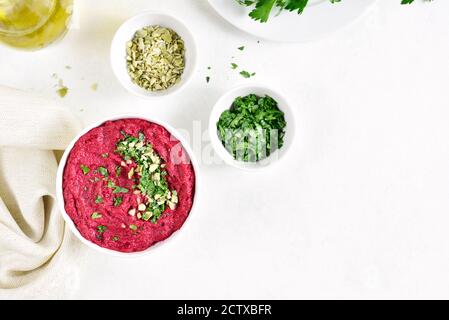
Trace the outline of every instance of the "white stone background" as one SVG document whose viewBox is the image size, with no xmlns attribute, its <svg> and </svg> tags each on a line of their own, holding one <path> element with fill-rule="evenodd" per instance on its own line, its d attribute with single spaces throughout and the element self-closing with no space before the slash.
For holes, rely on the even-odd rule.
<svg viewBox="0 0 449 320">
<path fill-rule="evenodd" d="M 102 255 L 85 248 L 87 257 L 81 269 L 79 290 L 70 296 L 82 298 L 449 298 L 449 18 L 449 1 L 437 0 L 430 4 L 419 3 L 405 7 L 399 5 L 400 0 L 380 0 L 361 18 L 343 30 L 316 42 L 297 44 L 283 44 L 260 41 L 236 29 L 220 18 L 204 0 L 77 0 L 76 17 L 78 24 L 59 44 L 31 54 L 0 47 L 0 84 L 27 90 L 58 99 L 51 74 L 57 73 L 71 90 L 61 102 L 87 124 L 107 116 L 125 112 L 138 112 L 160 118 L 179 128 L 192 129 L 192 120 L 200 120 L 206 129 L 210 111 L 218 97 L 235 85 L 249 82 L 230 69 L 231 57 L 240 65 L 257 73 L 255 81 L 280 88 L 293 103 L 298 119 L 298 131 L 294 146 L 281 166 L 258 174 L 245 173 L 224 165 L 201 166 L 203 187 L 197 210 L 176 239 L 143 258 L 126 260 Z M 114 77 L 109 64 L 109 46 L 115 30 L 127 18 L 145 9 L 156 9 L 173 13 L 184 20 L 195 35 L 199 46 L 199 67 L 192 82 L 179 95 L 155 102 L 140 99 L 126 92 Z M 92 83 L 100 84 L 96 93 L 90 89 Z M 242 45 L 247 48 L 243 53 L 235 49 Z M 210 74 L 211 82 L 207 85 L 204 78 Z"/>
</svg>

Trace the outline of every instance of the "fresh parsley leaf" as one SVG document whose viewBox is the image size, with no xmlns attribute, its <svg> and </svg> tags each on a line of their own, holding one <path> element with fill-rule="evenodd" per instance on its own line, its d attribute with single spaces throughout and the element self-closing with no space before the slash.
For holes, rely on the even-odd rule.
<svg viewBox="0 0 449 320">
<path fill-rule="evenodd" d="M 82 165 L 80 167 L 84 175 L 86 175 L 90 172 L 90 168 L 86 167 L 88 166 Z"/>
<path fill-rule="evenodd" d="M 132 230 L 135 231 L 139 228 L 135 225 L 133 224 L 132 224 L 128 227 Z"/>
<path fill-rule="evenodd" d="M 99 173 L 105 177 L 108 177 L 109 175 L 109 174 L 108 170 L 104 167 L 98 167 L 98 169 L 97 169 Z"/>
<path fill-rule="evenodd" d="M 95 200 L 95 203 L 98 204 L 100 204 L 104 202 L 104 199 L 100 196 L 98 194 Z"/>
<path fill-rule="evenodd" d="M 107 227 L 103 225 L 99 225 L 97 228 L 98 233 L 102 234 L 103 233 L 107 230 Z"/>
<path fill-rule="evenodd" d="M 243 6 L 252 7 L 252 10 L 249 15 L 252 19 L 264 23 L 268 21 L 275 7 L 279 9 L 279 11 L 286 10 L 300 14 L 302 14 L 306 8 L 309 4 L 310 0 L 236 0 L 239 4 Z M 401 0 L 401 4 L 405 5 L 415 2 L 415 0 Z M 329 0 L 329 2 L 334 4 L 342 1 L 340 0 Z M 427 1 L 432 1 L 430 0 L 424 0 Z"/>
<path fill-rule="evenodd" d="M 123 197 L 116 197 L 114 200 L 114 206 L 117 207 L 121 205 L 123 201 Z"/>
<path fill-rule="evenodd" d="M 91 216 L 92 219 L 98 219 L 102 218 L 102 215 L 100 213 L 96 212 L 94 212 Z"/>
<path fill-rule="evenodd" d="M 247 71 L 241 71 L 240 74 L 242 76 L 245 78 L 250 78 L 251 76 L 251 74 Z"/>
<path fill-rule="evenodd" d="M 267 22 L 269 18 L 273 8 L 278 0 L 258 0 L 254 1 L 255 5 L 255 8 L 250 12 L 249 16 L 253 19 L 257 21 L 264 22 L 262 23 Z"/>
<path fill-rule="evenodd" d="M 238 65 L 235 63 L 231 63 L 231 69 L 232 69 L 234 70 L 238 68 Z"/>
<path fill-rule="evenodd" d="M 128 193 L 129 191 L 128 189 L 117 186 L 116 185 L 113 191 L 114 194 L 123 193 Z"/>
<path fill-rule="evenodd" d="M 117 177 L 119 177 L 121 174 L 122 168 L 121 166 L 117 166 L 115 170 L 116 176 Z"/>
<path fill-rule="evenodd" d="M 238 46 L 238 50 L 242 51 L 246 48 L 243 46 L 239 47 Z"/>
<path fill-rule="evenodd" d="M 108 188 L 114 188 L 115 186 L 115 184 L 112 180 L 108 180 L 107 185 Z"/>
</svg>

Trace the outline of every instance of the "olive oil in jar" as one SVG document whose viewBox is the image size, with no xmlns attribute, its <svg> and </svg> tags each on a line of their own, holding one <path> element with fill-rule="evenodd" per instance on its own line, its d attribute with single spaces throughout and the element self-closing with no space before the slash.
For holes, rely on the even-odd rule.
<svg viewBox="0 0 449 320">
<path fill-rule="evenodd" d="M 42 48 L 50 44 L 65 34 L 68 28 L 72 12 L 73 0 L 0 0 L 0 42 L 16 48 L 28 50 L 34 50 Z"/>
</svg>

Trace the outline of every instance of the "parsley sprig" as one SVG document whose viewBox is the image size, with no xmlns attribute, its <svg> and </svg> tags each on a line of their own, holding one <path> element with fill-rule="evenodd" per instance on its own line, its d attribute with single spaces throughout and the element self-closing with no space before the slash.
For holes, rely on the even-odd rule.
<svg viewBox="0 0 449 320">
<path fill-rule="evenodd" d="M 299 14 L 303 13 L 309 3 L 309 0 L 235 0 L 241 5 L 251 7 L 253 8 L 249 15 L 252 19 L 264 23 L 268 21 L 273 10 L 276 8 L 280 11 L 285 10 L 292 12 L 296 12 Z M 411 4 L 416 0 L 401 0 L 401 4 Z M 341 0 L 328 0 L 332 3 L 336 3 L 341 2 Z M 427 1 L 432 1 L 430 0 L 424 0 Z"/>
</svg>

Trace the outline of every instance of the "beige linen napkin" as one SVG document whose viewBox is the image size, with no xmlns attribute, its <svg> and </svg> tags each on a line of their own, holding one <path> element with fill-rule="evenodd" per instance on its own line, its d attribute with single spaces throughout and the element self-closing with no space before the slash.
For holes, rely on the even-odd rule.
<svg viewBox="0 0 449 320">
<path fill-rule="evenodd" d="M 63 298 L 68 296 L 70 292 L 76 290 L 80 255 L 79 244 L 66 227 L 57 207 L 55 195 L 55 183 L 57 168 L 57 150 L 63 150 L 80 129 L 80 123 L 66 110 L 57 103 L 19 91 L 0 86 L 0 298 Z"/>
</svg>

